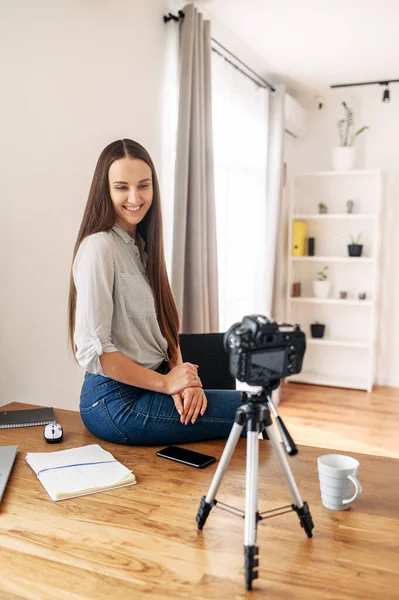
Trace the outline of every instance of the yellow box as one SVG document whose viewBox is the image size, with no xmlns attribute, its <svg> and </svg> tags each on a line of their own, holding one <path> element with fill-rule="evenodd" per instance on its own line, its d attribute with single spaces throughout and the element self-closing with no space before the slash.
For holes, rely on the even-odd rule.
<svg viewBox="0 0 399 600">
<path fill-rule="evenodd" d="M 292 256 L 305 256 L 306 254 L 307 225 L 307 223 L 302 221 L 294 221 L 293 228 Z"/>
</svg>

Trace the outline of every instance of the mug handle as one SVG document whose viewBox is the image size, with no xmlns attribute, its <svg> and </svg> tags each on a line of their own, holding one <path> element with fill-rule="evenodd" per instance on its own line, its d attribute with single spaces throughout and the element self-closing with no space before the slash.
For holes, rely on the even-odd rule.
<svg viewBox="0 0 399 600">
<path fill-rule="evenodd" d="M 353 483 L 355 487 L 355 491 L 354 495 L 350 498 L 349 499 L 345 499 L 341 502 L 344 504 L 348 504 L 356 500 L 362 493 L 362 487 L 358 479 L 357 478 L 350 475 L 347 475 L 348 479 Z"/>
</svg>

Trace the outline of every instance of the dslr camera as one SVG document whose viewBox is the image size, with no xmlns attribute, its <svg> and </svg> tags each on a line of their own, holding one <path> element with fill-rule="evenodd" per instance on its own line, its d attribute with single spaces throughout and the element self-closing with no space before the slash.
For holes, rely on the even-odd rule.
<svg viewBox="0 0 399 600">
<path fill-rule="evenodd" d="M 279 384 L 281 379 L 300 372 L 302 368 L 303 359 L 306 348 L 306 340 L 305 335 L 300 329 L 299 325 L 279 324 L 262 315 L 251 315 L 244 317 L 241 323 L 236 323 L 225 333 L 224 340 L 225 348 L 229 355 L 229 366 L 231 374 L 237 379 L 252 386 L 270 387 L 274 390 Z"/>
</svg>

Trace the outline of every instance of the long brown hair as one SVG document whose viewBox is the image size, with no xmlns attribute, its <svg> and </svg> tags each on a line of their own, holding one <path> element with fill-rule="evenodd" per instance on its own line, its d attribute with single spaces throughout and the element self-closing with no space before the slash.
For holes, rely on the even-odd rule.
<svg viewBox="0 0 399 600">
<path fill-rule="evenodd" d="M 145 241 L 148 258 L 148 276 L 154 296 L 157 318 L 162 333 L 168 344 L 169 358 L 173 361 L 177 361 L 179 322 L 177 309 L 167 275 L 164 252 L 159 182 L 153 162 L 148 152 L 138 143 L 129 139 L 122 139 L 109 144 L 102 152 L 98 160 L 94 174 L 86 206 L 74 250 L 72 264 L 75 258 L 81 242 L 88 236 L 95 233 L 109 230 L 115 223 L 115 213 L 109 191 L 108 176 L 109 169 L 113 161 L 127 157 L 142 160 L 151 167 L 152 174 L 153 196 L 152 204 L 144 218 L 137 226 L 137 231 Z M 75 355 L 76 349 L 74 341 L 76 301 L 76 290 L 71 269 L 68 311 L 68 336 L 70 349 Z"/>
</svg>

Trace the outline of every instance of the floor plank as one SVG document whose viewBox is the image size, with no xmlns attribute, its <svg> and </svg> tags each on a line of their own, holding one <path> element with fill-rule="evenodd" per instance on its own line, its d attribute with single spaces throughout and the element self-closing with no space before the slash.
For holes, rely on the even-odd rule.
<svg viewBox="0 0 399 600">
<path fill-rule="evenodd" d="M 399 388 L 375 387 L 372 393 L 366 392 L 293 383 L 282 384 L 279 411 L 296 443 L 345 451 L 399 458 Z"/>
</svg>

